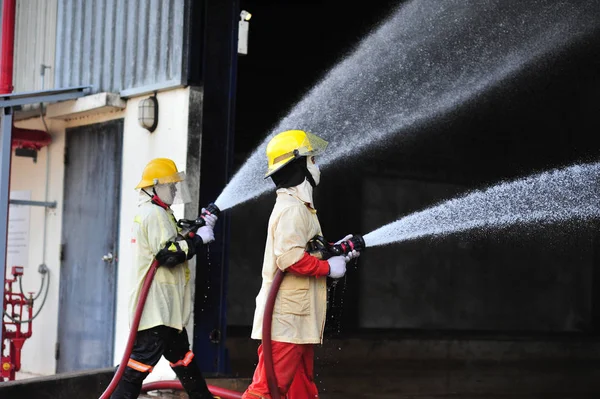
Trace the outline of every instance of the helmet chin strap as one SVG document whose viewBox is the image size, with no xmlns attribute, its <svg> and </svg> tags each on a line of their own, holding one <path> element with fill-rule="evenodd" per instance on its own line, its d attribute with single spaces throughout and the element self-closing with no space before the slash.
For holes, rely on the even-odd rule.
<svg viewBox="0 0 600 399">
<path fill-rule="evenodd" d="M 163 202 L 157 194 L 154 188 L 153 189 L 153 195 L 151 195 L 144 189 L 141 190 L 151 198 L 151 202 L 156 205 L 159 206 L 165 210 L 170 209 L 169 205 Z"/>
<path fill-rule="evenodd" d="M 317 185 L 312 175 L 308 169 L 306 169 L 306 178 L 312 187 L 315 188 Z"/>
</svg>

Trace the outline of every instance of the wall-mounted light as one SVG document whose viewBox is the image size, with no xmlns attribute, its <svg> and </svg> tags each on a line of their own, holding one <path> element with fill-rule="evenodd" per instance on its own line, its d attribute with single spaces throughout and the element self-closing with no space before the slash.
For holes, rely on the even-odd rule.
<svg viewBox="0 0 600 399">
<path fill-rule="evenodd" d="M 241 54 L 246 55 L 248 51 L 248 47 L 249 21 L 253 15 L 245 10 L 241 10 L 240 17 L 238 33 L 238 53 Z"/>
<path fill-rule="evenodd" d="M 140 126 L 146 129 L 150 132 L 153 132 L 156 128 L 158 124 L 158 111 L 159 107 L 157 98 L 156 94 L 152 96 L 144 99 L 139 102 L 138 109 L 138 122 Z"/>
<path fill-rule="evenodd" d="M 241 20 L 248 21 L 251 19 L 252 15 L 252 14 L 245 10 L 242 10 L 240 14 L 240 16 Z"/>
</svg>

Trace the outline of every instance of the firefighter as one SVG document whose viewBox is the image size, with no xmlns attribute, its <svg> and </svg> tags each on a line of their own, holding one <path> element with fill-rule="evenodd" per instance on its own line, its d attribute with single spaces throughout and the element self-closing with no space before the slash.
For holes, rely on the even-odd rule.
<svg viewBox="0 0 600 399">
<path fill-rule="evenodd" d="M 185 181 L 185 172 L 179 172 L 174 162 L 165 158 L 157 158 L 149 162 L 143 171 L 142 179 L 136 188 L 139 192 L 138 212 L 134 218 L 132 239 L 134 262 L 135 284 L 130 296 L 130 323 L 133 318 L 145 276 L 155 258 L 160 264 L 150 288 L 141 318 L 134 346 L 122 378 L 113 394 L 111 399 L 129 399 L 138 398 L 144 380 L 163 355 L 167 359 L 191 399 L 213 399 L 191 351 L 185 326 L 189 320 L 192 302 L 188 261 L 194 256 L 201 246 L 214 240 L 213 228 L 218 216 L 208 214 L 205 218 L 206 224 L 190 237 L 178 237 L 178 227 L 170 205 L 189 202 L 189 194 Z"/>
<path fill-rule="evenodd" d="M 291 130 L 277 134 L 267 145 L 268 170 L 265 177 L 271 177 L 277 188 L 276 202 L 269 221 L 262 273 L 262 286 L 257 297 L 252 334 L 253 339 L 261 340 L 264 309 L 270 288 L 278 269 L 287 272 L 281 283 L 274 308 L 272 324 L 272 344 L 274 369 L 281 397 L 292 399 L 319 398 L 313 372 L 314 344 L 322 343 L 327 303 L 327 276 L 336 279 L 344 277 L 347 261 L 360 255 L 356 250 L 345 256 L 336 256 L 324 261 L 308 254 L 305 250 L 310 239 L 322 233 L 313 200 L 313 190 L 320 182 L 320 173 L 315 157 L 326 148 L 327 142 L 312 134 L 301 130 Z M 243 395 L 244 399 L 270 398 L 264 362 L 263 345 L 258 348 L 258 362 L 251 384 Z"/>
</svg>

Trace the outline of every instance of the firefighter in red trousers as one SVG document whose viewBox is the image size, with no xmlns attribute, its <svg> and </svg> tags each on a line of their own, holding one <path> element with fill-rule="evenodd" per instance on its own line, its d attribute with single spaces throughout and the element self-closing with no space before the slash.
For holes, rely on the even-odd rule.
<svg viewBox="0 0 600 399">
<path fill-rule="evenodd" d="M 273 313 L 272 332 L 273 363 L 281 398 L 294 399 L 318 398 L 318 391 L 314 379 L 313 367 L 314 361 L 314 344 L 321 344 L 326 317 L 327 297 L 326 277 L 337 279 L 345 275 L 347 261 L 360 255 L 355 250 L 346 256 L 336 256 L 326 260 L 321 260 L 308 254 L 306 250 L 307 243 L 316 235 L 322 235 L 313 200 L 313 189 L 319 184 L 320 172 L 314 157 L 323 152 L 328 143 L 313 134 L 300 130 L 291 130 L 277 134 L 267 145 L 268 170 L 265 177 L 271 177 L 277 188 L 276 202 L 269 221 L 262 273 L 262 285 L 256 300 L 252 339 L 262 340 L 262 325 L 265 305 L 272 282 L 278 269 L 287 271 L 278 293 Z M 251 384 L 243 395 L 243 399 L 271 399 L 264 364 L 263 345 L 258 348 L 258 363 Z"/>
</svg>

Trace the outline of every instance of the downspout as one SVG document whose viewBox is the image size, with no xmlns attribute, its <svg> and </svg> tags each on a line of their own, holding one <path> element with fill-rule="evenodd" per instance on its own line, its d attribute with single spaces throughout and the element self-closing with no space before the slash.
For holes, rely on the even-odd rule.
<svg viewBox="0 0 600 399">
<path fill-rule="evenodd" d="M 5 94 L 12 93 L 14 88 L 13 83 L 14 46 L 15 17 L 16 13 L 16 0 L 3 0 L 2 19 L 2 34 L 0 66 L 0 94 Z"/>
</svg>

